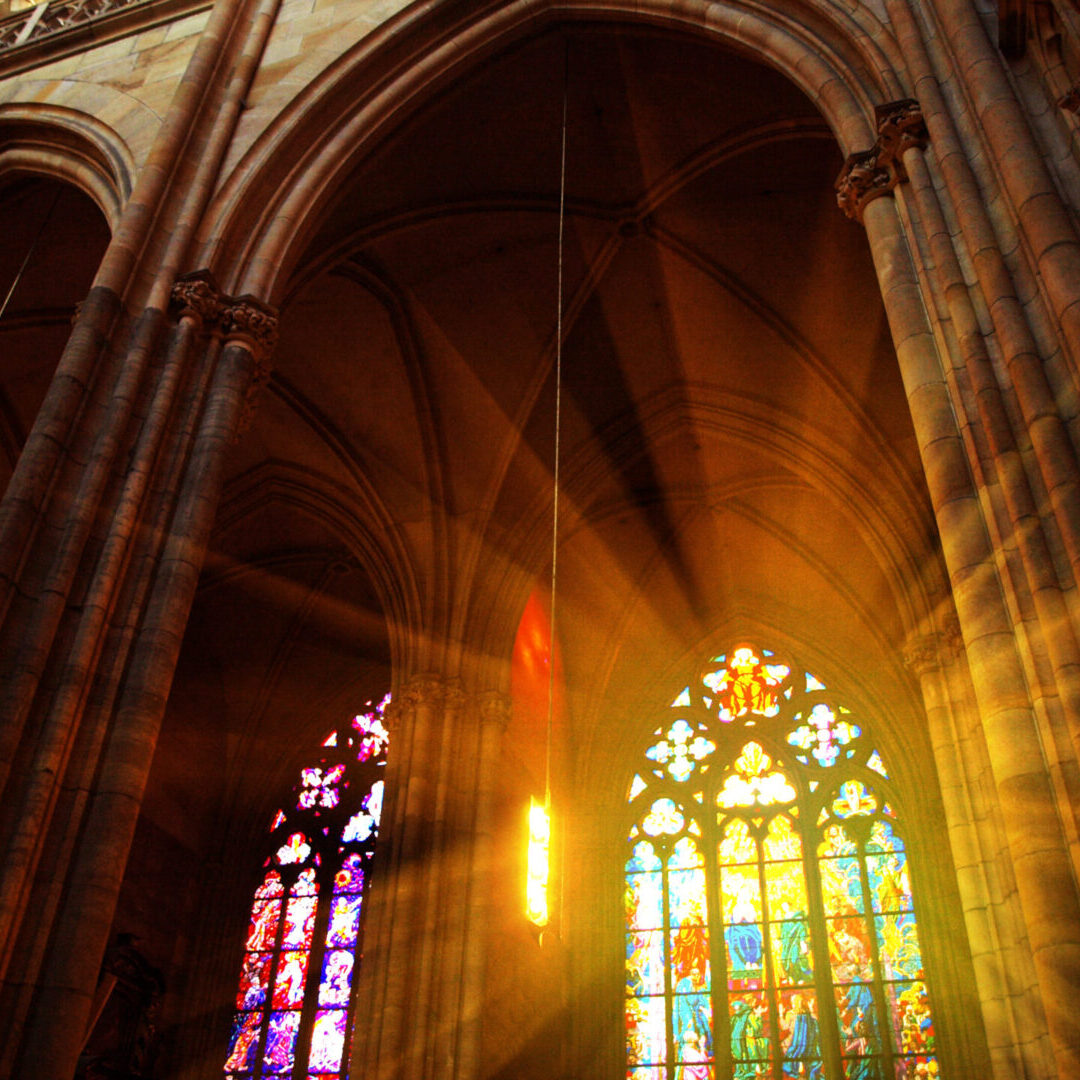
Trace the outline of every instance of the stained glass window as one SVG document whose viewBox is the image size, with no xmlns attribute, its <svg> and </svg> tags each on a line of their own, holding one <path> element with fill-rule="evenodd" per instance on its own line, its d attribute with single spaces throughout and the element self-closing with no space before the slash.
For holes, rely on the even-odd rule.
<svg viewBox="0 0 1080 1080">
<path fill-rule="evenodd" d="M 712 660 L 662 715 L 628 788 L 633 817 L 625 867 L 627 1080 L 786 1080 L 940 1080 L 929 994 L 924 976 L 903 828 L 887 766 L 870 739 L 869 726 L 820 679 L 766 649 L 744 642 Z"/>
<path fill-rule="evenodd" d="M 381 815 L 388 734 L 382 720 L 389 697 L 341 726 L 324 740 L 317 763 L 303 770 L 286 805 L 274 815 L 268 834 L 263 879 L 255 891 L 235 1005 L 236 1009 L 224 1068 L 225 1080 L 348 1080 L 351 1022 L 360 959 L 367 883 Z"/>
</svg>

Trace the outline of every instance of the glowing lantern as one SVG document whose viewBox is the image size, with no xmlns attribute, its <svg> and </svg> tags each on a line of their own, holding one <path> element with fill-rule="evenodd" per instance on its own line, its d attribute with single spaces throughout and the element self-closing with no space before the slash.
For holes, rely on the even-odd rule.
<svg viewBox="0 0 1080 1080">
<path fill-rule="evenodd" d="M 550 820 L 548 811 L 544 804 L 532 798 L 528 818 L 529 837 L 528 841 L 526 895 L 526 913 L 529 920 L 539 928 L 545 927 L 549 921 L 548 902 L 550 830 Z"/>
</svg>

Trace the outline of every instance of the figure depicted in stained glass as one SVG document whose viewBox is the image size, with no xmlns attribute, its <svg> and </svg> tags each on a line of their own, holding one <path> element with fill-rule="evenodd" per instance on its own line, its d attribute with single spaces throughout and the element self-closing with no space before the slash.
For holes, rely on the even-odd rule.
<svg viewBox="0 0 1080 1080">
<path fill-rule="evenodd" d="M 781 941 L 780 960 L 783 976 L 789 982 L 796 985 L 811 982 L 813 977 L 811 967 L 808 924 L 801 909 L 793 913 L 794 917 L 779 924 Z"/>
<path fill-rule="evenodd" d="M 735 1080 L 745 1080 L 766 1074 L 769 1051 L 769 1043 L 765 1031 L 766 1004 L 749 996 L 735 999 L 731 1007 L 732 1012 L 730 1024 L 731 1036 L 731 1051 L 735 1064 Z"/>
<path fill-rule="evenodd" d="M 821 1077 L 820 1048 L 818 1022 L 811 1009 L 807 998 L 797 993 L 791 996 L 791 1009 L 785 1019 L 785 1026 L 791 1033 L 787 1044 L 783 1047 L 784 1059 L 783 1071 L 785 1076 L 815 1078 Z"/>
</svg>

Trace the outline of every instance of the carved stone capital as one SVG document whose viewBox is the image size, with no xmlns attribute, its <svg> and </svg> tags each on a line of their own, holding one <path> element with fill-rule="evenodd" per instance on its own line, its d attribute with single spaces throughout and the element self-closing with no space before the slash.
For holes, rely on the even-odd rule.
<svg viewBox="0 0 1080 1080">
<path fill-rule="evenodd" d="M 424 705 L 434 707 L 442 704 L 445 696 L 445 682 L 439 675 L 429 673 L 412 676 L 403 689 L 400 696 L 401 703 L 412 708 Z"/>
<path fill-rule="evenodd" d="M 240 342 L 248 346 L 256 357 L 257 369 L 266 363 L 277 341 L 278 331 L 278 318 L 275 310 L 251 296 L 243 296 L 229 301 L 222 315 L 222 329 L 226 342 Z"/>
<path fill-rule="evenodd" d="M 173 284 L 170 297 L 170 304 L 177 318 L 189 317 L 195 319 L 201 327 L 209 329 L 216 327 L 220 320 L 226 299 L 222 294 L 209 271 L 202 270 L 191 274 L 183 275 Z"/>
<path fill-rule="evenodd" d="M 477 704 L 481 719 L 485 724 L 490 723 L 496 724 L 501 732 L 505 730 L 511 719 L 511 707 L 509 698 L 505 694 L 495 691 L 488 691 L 477 695 Z"/>
<path fill-rule="evenodd" d="M 852 220 L 861 221 L 865 206 L 875 198 L 890 194 L 897 183 L 895 173 L 880 163 L 878 151 L 874 149 L 849 155 L 835 184 L 838 206 Z"/>
<path fill-rule="evenodd" d="M 907 180 L 902 158 L 907 149 L 926 147 L 928 134 L 919 103 L 913 99 L 903 99 L 876 107 L 875 114 L 878 138 L 870 149 L 849 155 L 835 184 L 838 204 L 845 215 L 860 222 L 866 205 L 874 199 L 891 193 L 898 184 Z"/>
<path fill-rule="evenodd" d="M 904 648 L 903 657 L 905 666 L 919 677 L 941 669 L 956 658 L 964 648 L 958 622 L 954 617 L 946 617 L 940 631 L 919 635 L 911 635 Z"/>
</svg>

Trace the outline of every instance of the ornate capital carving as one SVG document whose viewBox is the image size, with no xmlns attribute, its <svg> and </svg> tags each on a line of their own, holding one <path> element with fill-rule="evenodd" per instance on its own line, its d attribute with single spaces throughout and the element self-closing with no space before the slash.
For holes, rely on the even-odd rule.
<svg viewBox="0 0 1080 1080">
<path fill-rule="evenodd" d="M 443 702 L 445 694 L 445 682 L 439 675 L 429 673 L 412 676 L 404 687 L 400 696 L 402 704 L 411 707 L 416 707 L 421 705 L 438 706 Z"/>
<path fill-rule="evenodd" d="M 942 667 L 942 640 L 939 634 L 927 634 L 909 637 L 903 651 L 903 661 L 905 666 L 916 675 L 921 677 Z"/>
<path fill-rule="evenodd" d="M 277 341 L 278 329 L 278 317 L 274 310 L 251 296 L 243 296 L 230 301 L 223 311 L 222 328 L 226 341 L 246 344 L 254 354 L 258 368 L 264 366 Z"/>
<path fill-rule="evenodd" d="M 898 184 L 907 180 L 902 158 L 907 149 L 926 147 L 928 134 L 919 103 L 913 99 L 903 99 L 876 107 L 875 114 L 878 137 L 871 149 L 849 155 L 835 184 L 838 204 L 847 217 L 861 221 L 865 206 L 874 199 L 891 193 Z"/>
<path fill-rule="evenodd" d="M 880 163 L 877 150 L 871 150 L 849 155 L 835 185 L 839 208 L 852 220 L 861 221 L 863 211 L 866 205 L 875 198 L 891 193 L 897 182 L 895 175 Z"/>
<path fill-rule="evenodd" d="M 194 273 L 180 276 L 171 288 L 170 303 L 178 319 L 185 317 L 194 318 L 202 328 L 212 329 L 217 326 L 220 320 L 225 300 L 211 274 L 207 271 L 203 270 Z"/>
<path fill-rule="evenodd" d="M 902 99 L 876 107 L 875 114 L 879 145 L 883 154 L 889 159 L 894 161 L 900 181 L 906 180 L 901 159 L 903 154 L 910 148 L 924 149 L 928 142 L 928 130 L 918 101 L 914 99 Z"/>
<path fill-rule="evenodd" d="M 485 723 L 495 723 L 501 732 L 505 730 L 509 723 L 511 716 L 511 707 L 509 697 L 497 691 L 488 691 L 477 695 L 477 704 L 481 719 Z"/>
<path fill-rule="evenodd" d="M 959 624 L 955 616 L 946 615 L 942 622 L 942 627 L 940 631 L 919 635 L 910 635 L 904 648 L 903 657 L 905 666 L 915 674 L 920 677 L 933 671 L 939 670 L 954 659 L 962 652 L 963 644 Z"/>
</svg>

